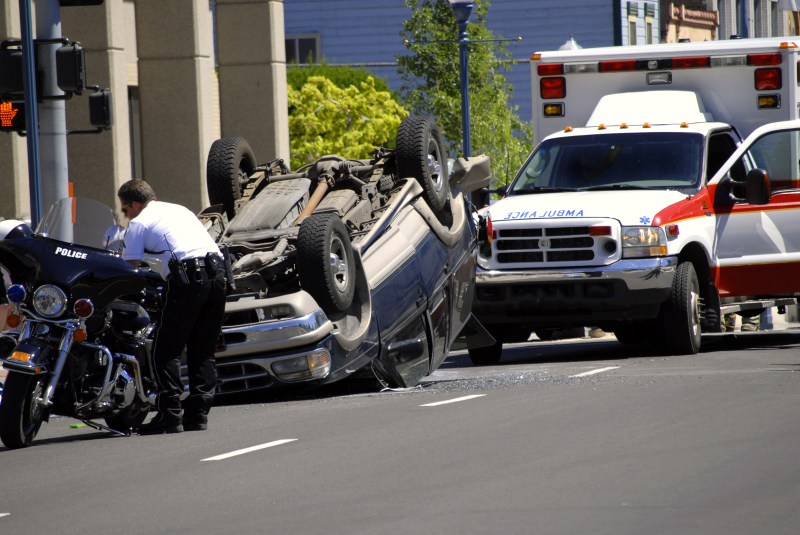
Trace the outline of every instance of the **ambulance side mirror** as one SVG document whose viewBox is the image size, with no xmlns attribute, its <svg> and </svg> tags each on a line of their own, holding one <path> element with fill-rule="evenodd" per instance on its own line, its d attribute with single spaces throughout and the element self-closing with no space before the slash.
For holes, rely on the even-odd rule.
<svg viewBox="0 0 800 535">
<path fill-rule="evenodd" d="M 763 205 L 768 204 L 771 196 L 771 183 L 767 172 L 763 169 L 757 168 L 748 172 L 745 182 L 745 199 L 747 203 L 755 205 Z"/>
</svg>

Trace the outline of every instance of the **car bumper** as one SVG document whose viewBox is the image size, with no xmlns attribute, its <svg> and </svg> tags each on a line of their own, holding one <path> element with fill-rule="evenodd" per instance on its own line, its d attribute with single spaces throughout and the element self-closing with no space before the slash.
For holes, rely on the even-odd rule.
<svg viewBox="0 0 800 535">
<path fill-rule="evenodd" d="M 662 303 L 668 299 L 678 261 L 676 256 L 656 258 L 623 260 L 609 266 L 574 270 L 554 270 L 506 271 L 478 269 L 476 275 L 476 292 L 472 311 L 484 325 L 524 322 L 539 327 L 560 327 L 567 324 L 584 325 L 596 325 L 604 322 L 649 319 L 656 317 Z"/>
<path fill-rule="evenodd" d="M 341 351 L 332 336 L 333 324 L 310 296 L 303 291 L 290 295 L 264 299 L 244 299 L 226 304 L 226 314 L 222 330 L 224 346 L 215 353 L 218 376 L 217 394 L 237 393 L 299 383 L 322 383 L 330 376 L 333 361 Z"/>
</svg>

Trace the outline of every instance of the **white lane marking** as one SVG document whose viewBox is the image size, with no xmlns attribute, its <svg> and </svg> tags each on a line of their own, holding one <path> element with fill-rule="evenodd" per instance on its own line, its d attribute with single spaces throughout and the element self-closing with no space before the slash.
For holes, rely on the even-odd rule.
<svg viewBox="0 0 800 535">
<path fill-rule="evenodd" d="M 609 366 L 611 367 L 606 367 L 593 370 L 578 374 L 569 376 L 569 377 L 573 378 L 577 378 L 590 376 L 596 374 L 620 368 L 620 366 Z"/>
<path fill-rule="evenodd" d="M 469 395 L 471 396 L 466 396 L 443 401 L 426 404 L 420 405 L 422 407 L 432 407 L 447 404 L 459 402 L 481 397 L 483 397 L 486 395 Z"/>
<path fill-rule="evenodd" d="M 0 517 L 3 517 L 10 516 L 10 513 L 0 513 Z"/>
<path fill-rule="evenodd" d="M 227 459 L 236 456 L 241 455 L 268 448 L 277 446 L 299 440 L 297 439 L 283 439 L 268 443 L 233 451 L 231 452 L 200 460 L 202 461 L 214 461 Z"/>
</svg>

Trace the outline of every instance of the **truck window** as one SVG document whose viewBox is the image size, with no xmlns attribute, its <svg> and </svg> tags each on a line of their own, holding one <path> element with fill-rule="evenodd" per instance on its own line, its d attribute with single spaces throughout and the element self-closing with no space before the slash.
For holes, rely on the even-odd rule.
<svg viewBox="0 0 800 535">
<path fill-rule="evenodd" d="M 737 147 L 736 142 L 727 131 L 713 134 L 709 137 L 706 175 L 706 179 L 709 180 L 717 173 L 722 166 L 733 153 Z M 735 165 L 732 169 L 732 176 L 735 180 L 744 180 L 744 167 Z"/>
<path fill-rule="evenodd" d="M 700 182 L 704 140 L 702 135 L 693 133 L 655 132 L 647 135 L 624 133 L 613 133 L 552 138 L 544 140 L 531 155 L 509 189 L 510 195 L 557 189 L 579 190 L 592 189 L 614 189 L 628 187 L 655 189 L 674 189 L 696 191 Z"/>
<path fill-rule="evenodd" d="M 769 132 L 756 141 L 745 154 L 745 158 L 749 157 L 756 167 L 763 169 L 767 172 L 770 179 L 773 192 L 784 190 L 796 190 L 800 185 L 800 132 L 793 130 Z"/>
</svg>

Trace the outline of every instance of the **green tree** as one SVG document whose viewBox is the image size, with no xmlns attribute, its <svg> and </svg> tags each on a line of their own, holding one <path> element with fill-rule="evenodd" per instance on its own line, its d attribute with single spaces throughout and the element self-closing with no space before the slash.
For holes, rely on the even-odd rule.
<svg viewBox="0 0 800 535">
<path fill-rule="evenodd" d="M 292 155 L 291 164 L 293 169 L 329 154 L 336 154 L 355 159 L 369 158 L 377 146 L 390 148 L 394 146 L 397 129 L 408 113 L 388 92 L 376 90 L 374 78 L 369 77 L 358 86 L 350 85 L 344 88 L 337 87 L 330 79 L 319 76 L 310 76 L 299 90 L 288 86 L 289 116 L 289 128 Z"/>
<path fill-rule="evenodd" d="M 438 43 L 434 41 L 456 41 L 457 30 L 451 9 L 447 0 L 406 0 L 404 4 L 412 10 L 411 18 L 404 22 L 401 34 L 409 43 L 410 54 L 398 56 L 399 69 L 403 84 L 400 91 L 402 101 L 414 113 L 434 115 L 453 151 L 462 152 L 462 134 L 460 88 L 459 51 L 457 43 Z M 513 176 L 531 150 L 532 128 L 517 115 L 517 107 L 510 104 L 513 89 L 504 76 L 510 56 L 505 43 L 501 42 L 472 43 L 469 48 L 470 127 L 472 154 L 486 153 L 491 157 L 493 173 L 502 184 Z M 489 2 L 485 0 L 474 0 L 474 11 L 467 31 L 471 40 L 498 38 L 485 25 Z"/>
<path fill-rule="evenodd" d="M 337 87 L 346 88 L 352 85 L 357 87 L 368 78 L 373 77 L 375 88 L 379 91 L 390 91 L 389 87 L 387 82 L 381 78 L 374 78 L 372 74 L 365 69 L 338 65 L 332 66 L 324 62 L 318 65 L 301 66 L 297 64 L 291 64 L 287 65 L 287 85 L 299 91 L 311 76 L 322 76 L 332 81 Z"/>
</svg>

